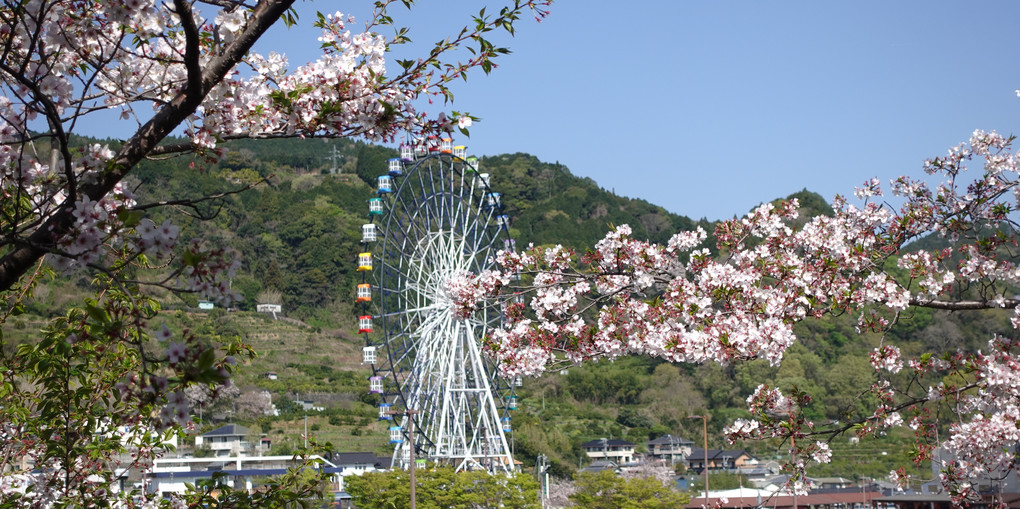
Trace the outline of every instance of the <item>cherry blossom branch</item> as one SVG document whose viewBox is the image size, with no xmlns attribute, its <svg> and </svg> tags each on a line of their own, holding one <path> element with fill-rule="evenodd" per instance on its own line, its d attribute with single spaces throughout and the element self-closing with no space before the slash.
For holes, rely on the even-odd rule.
<svg viewBox="0 0 1020 509">
<path fill-rule="evenodd" d="M 226 197 L 239 194 L 269 182 L 272 176 L 262 178 L 255 182 L 230 190 L 207 195 L 201 197 L 177 200 L 164 200 L 143 204 L 137 204 L 130 207 L 130 210 L 135 210 L 139 211 L 157 208 L 164 208 L 170 206 L 182 206 L 191 207 L 197 204 L 212 201 L 219 201 Z M 205 219 L 212 219 L 212 217 L 202 217 Z"/>
<path fill-rule="evenodd" d="M 1003 298 L 999 300 L 971 300 L 949 301 L 940 301 L 924 299 L 910 299 L 909 303 L 913 306 L 953 311 L 973 310 L 1014 308 L 1020 305 L 1020 299 L 1016 299 L 1012 298 L 1008 299 Z"/>
<path fill-rule="evenodd" d="M 188 91 L 177 95 L 171 102 L 159 110 L 136 134 L 126 141 L 95 184 L 83 186 L 82 191 L 89 199 L 96 200 L 107 194 L 126 176 L 129 171 L 182 122 L 197 109 L 203 96 L 217 83 L 243 58 L 258 39 L 292 5 L 294 0 L 281 0 L 273 2 L 261 2 L 253 11 L 247 25 L 222 54 L 212 59 L 200 74 L 192 79 Z M 68 232 L 72 226 L 74 200 L 68 200 L 62 208 L 52 215 L 30 236 L 0 258 L 0 288 L 7 288 L 13 285 L 35 261 L 52 248 L 56 240 Z M 9 71 L 4 64 L 0 64 L 0 70 Z"/>
</svg>

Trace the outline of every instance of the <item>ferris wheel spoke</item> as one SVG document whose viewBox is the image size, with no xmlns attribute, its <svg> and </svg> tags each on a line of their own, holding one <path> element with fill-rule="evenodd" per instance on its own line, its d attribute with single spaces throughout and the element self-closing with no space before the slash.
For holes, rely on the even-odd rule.
<svg viewBox="0 0 1020 509">
<path fill-rule="evenodd" d="M 489 234 L 489 230 L 483 226 L 489 226 L 487 221 L 484 225 L 476 221 L 466 230 L 472 234 L 464 236 L 464 243 L 461 248 L 462 252 L 469 253 L 480 253 L 487 250 L 495 240 L 495 236 Z M 469 236 L 474 238 L 474 243 L 468 246 L 468 238 Z M 481 260 L 483 264 L 488 260 L 486 255 Z"/>
<path fill-rule="evenodd" d="M 405 309 L 397 311 L 390 313 L 379 315 L 379 317 L 384 318 L 394 317 L 397 316 L 436 310 L 440 309 L 444 306 L 434 304 L 429 306 L 423 307 Z"/>
<path fill-rule="evenodd" d="M 485 210 L 477 207 L 483 202 L 479 199 L 479 204 L 476 204 L 471 201 L 466 201 L 463 203 L 464 213 L 463 223 L 465 231 L 470 231 L 482 224 L 489 225 L 489 214 L 480 214 Z"/>
<path fill-rule="evenodd" d="M 400 213 L 393 216 L 398 223 L 392 224 L 388 228 L 395 231 L 401 240 L 405 240 L 409 238 L 418 239 L 428 234 L 428 224 L 421 224 L 414 215 Z M 417 202 L 417 197 L 412 197 L 414 201 L 410 205 L 404 202 L 403 196 L 400 200 L 401 207 L 396 211 L 398 212 L 418 210 L 423 205 Z"/>
<path fill-rule="evenodd" d="M 421 193 L 421 198 L 427 201 L 436 194 L 434 183 L 431 179 L 425 182 L 426 173 L 418 171 L 417 173 L 421 187 L 419 188 Z M 426 220 L 426 229 L 430 231 L 441 228 L 441 223 L 435 215 L 436 212 L 434 203 L 432 207 L 422 207 L 421 211 L 425 213 L 424 219 Z M 431 177 L 431 171 L 427 175 Z M 435 223 L 431 222 L 435 219 Z"/>
</svg>

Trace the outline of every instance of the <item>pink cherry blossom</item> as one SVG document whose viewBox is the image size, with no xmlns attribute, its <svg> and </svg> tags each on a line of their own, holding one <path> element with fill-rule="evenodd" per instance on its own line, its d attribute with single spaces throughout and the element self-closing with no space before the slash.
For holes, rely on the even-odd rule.
<svg viewBox="0 0 1020 509">
<path fill-rule="evenodd" d="M 920 458 L 930 457 L 931 444 L 924 433 L 938 425 L 927 411 L 930 405 L 951 405 L 957 413 L 947 424 L 953 435 L 942 445 L 961 460 L 945 468 L 944 483 L 957 494 L 967 492 L 967 479 L 991 470 L 1006 470 L 1020 466 L 1010 452 L 1019 435 L 1015 423 L 1020 421 L 1020 344 L 1003 336 L 992 337 L 987 352 L 937 352 L 907 359 L 888 331 L 908 308 L 918 306 L 949 310 L 1010 309 L 1012 328 L 1020 328 L 1020 302 L 1014 292 L 1020 281 L 1020 267 L 1007 255 L 1017 244 L 1015 213 L 1020 204 L 1020 173 L 1010 139 L 992 132 L 975 131 L 969 140 L 924 163 L 924 170 L 945 180 L 936 184 L 904 176 L 890 181 L 891 192 L 905 201 L 897 208 L 884 202 L 881 181 L 872 178 L 856 191 L 857 204 L 837 196 L 833 216 L 817 216 L 793 228 L 799 214 L 797 201 L 762 205 L 744 217 L 717 225 L 715 252 L 701 245 L 708 236 L 701 230 L 676 233 L 664 247 L 636 239 L 627 224 L 615 228 L 579 259 L 561 247 L 498 253 L 497 261 L 505 274 L 527 274 L 526 284 L 512 282 L 488 293 L 489 299 L 501 292 L 528 295 L 523 306 L 509 308 L 503 328 L 492 333 L 485 346 L 508 373 L 538 374 L 556 364 L 637 354 L 679 362 L 731 362 L 757 358 L 778 366 L 795 340 L 795 323 L 835 313 L 856 315 L 860 334 L 876 334 L 882 341 L 870 356 L 877 380 L 867 389 L 877 405 L 856 422 L 817 426 L 804 418 L 801 409 L 809 400 L 805 394 L 783 394 L 774 387 L 762 386 L 747 400 L 753 418 L 739 420 L 725 429 L 729 439 L 789 438 L 800 456 L 823 460 L 832 456 L 823 442 L 806 442 L 804 437 L 820 435 L 832 437 L 855 429 L 859 436 L 878 435 L 906 421 L 918 433 Z M 926 236 L 944 237 L 952 248 L 904 250 L 911 241 Z M 890 380 L 907 369 L 929 385 L 899 385 Z M 949 387 L 943 378 L 950 374 L 970 376 L 971 383 Z M 962 177 L 974 160 L 979 171 L 969 183 Z M 463 288 L 458 295 L 473 299 L 480 294 Z M 961 298 L 960 287 L 969 288 L 975 297 Z"/>
</svg>

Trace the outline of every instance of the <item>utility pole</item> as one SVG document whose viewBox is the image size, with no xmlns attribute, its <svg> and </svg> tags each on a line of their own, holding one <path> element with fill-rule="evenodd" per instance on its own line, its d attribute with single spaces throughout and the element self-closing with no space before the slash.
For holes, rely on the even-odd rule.
<svg viewBox="0 0 1020 509">
<path fill-rule="evenodd" d="M 408 424 L 409 469 L 410 483 L 410 509 L 416 509 L 416 483 L 415 470 L 416 466 L 415 459 L 415 448 L 414 421 L 413 417 L 416 412 L 413 408 L 402 411 L 387 412 L 391 415 L 402 415 L 406 416 Z"/>
<path fill-rule="evenodd" d="M 548 502 L 549 491 L 548 480 L 548 466 L 547 457 L 543 454 L 539 454 L 536 460 L 536 472 L 540 486 L 540 503 L 542 508 L 544 509 Z"/>
<path fill-rule="evenodd" d="M 795 436 L 792 434 L 790 438 L 791 442 L 791 462 L 796 465 L 796 455 Z M 798 505 L 797 500 L 797 488 L 796 483 L 793 483 L 792 504 L 792 509 L 797 509 Z"/>
<path fill-rule="evenodd" d="M 331 146 L 332 153 L 324 158 L 331 161 L 330 174 L 340 174 L 342 168 L 338 167 L 338 162 L 342 160 L 343 156 L 337 151 L 335 143 Z"/>
<path fill-rule="evenodd" d="M 416 487 L 415 470 L 416 466 L 415 461 L 414 421 L 413 416 L 416 412 L 411 409 L 407 409 L 406 414 L 409 422 L 410 458 L 410 509 L 416 509 Z"/>
<path fill-rule="evenodd" d="M 705 507 L 709 507 L 709 484 L 708 461 L 707 425 L 707 416 L 693 415 L 689 417 L 695 419 L 701 419 L 703 422 L 704 454 L 703 465 L 705 490 Z"/>
</svg>

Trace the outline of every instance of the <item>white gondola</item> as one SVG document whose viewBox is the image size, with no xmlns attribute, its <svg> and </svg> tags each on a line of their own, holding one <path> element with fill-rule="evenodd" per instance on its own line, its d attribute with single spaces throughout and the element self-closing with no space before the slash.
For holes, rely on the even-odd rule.
<svg viewBox="0 0 1020 509">
<path fill-rule="evenodd" d="M 486 173 L 480 173 L 479 172 L 478 177 L 483 186 L 489 186 L 490 184 L 490 174 Z"/>
<path fill-rule="evenodd" d="M 388 175 L 384 175 L 377 177 L 377 192 L 381 194 L 384 193 L 391 193 L 393 188 L 392 183 L 392 178 Z"/>
<path fill-rule="evenodd" d="M 383 394 L 383 378 L 380 376 L 374 376 L 369 378 L 370 384 L 370 393 L 377 394 Z"/>
<path fill-rule="evenodd" d="M 415 157 L 414 152 L 414 146 L 411 144 L 402 144 L 400 147 L 400 155 L 402 160 L 409 162 L 413 161 Z"/>
<path fill-rule="evenodd" d="M 374 364 L 376 361 L 376 346 L 367 346 L 363 348 L 363 364 Z"/>
<path fill-rule="evenodd" d="M 369 223 L 367 224 L 363 224 L 362 229 L 362 242 L 375 242 L 377 239 L 377 226 L 373 223 Z"/>
<path fill-rule="evenodd" d="M 515 387 L 519 387 L 523 386 L 523 377 L 521 376 L 516 376 L 514 379 L 514 385 Z"/>
<path fill-rule="evenodd" d="M 401 161 L 398 157 L 389 159 L 388 172 L 389 176 L 394 177 L 399 176 L 403 174 L 403 166 Z"/>
<path fill-rule="evenodd" d="M 492 208 L 496 208 L 500 207 L 500 193 L 495 192 L 491 192 L 487 194 L 487 199 L 486 203 L 487 207 Z"/>
</svg>

